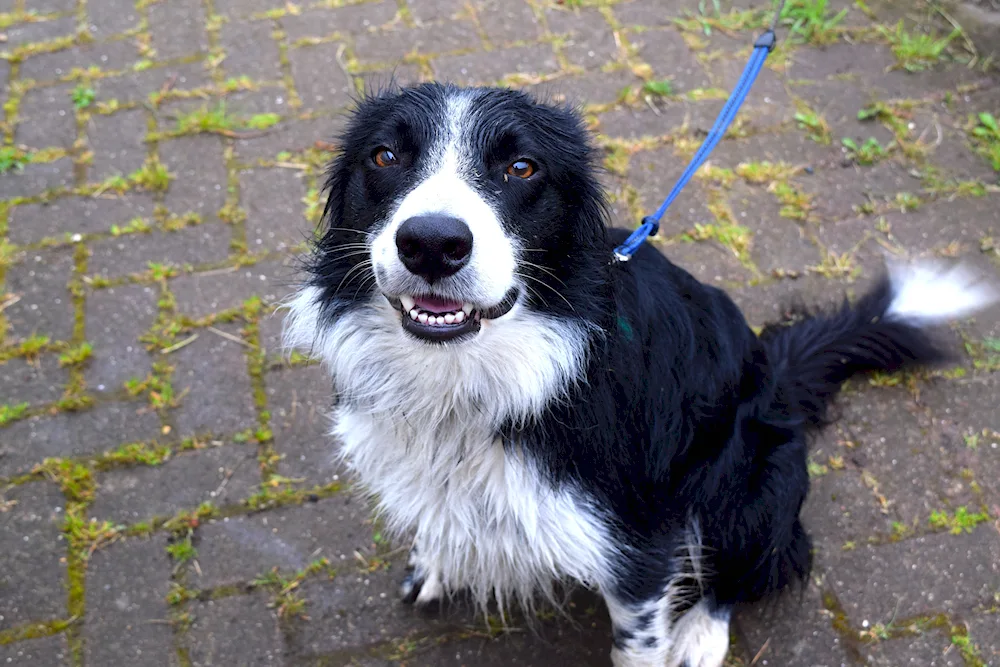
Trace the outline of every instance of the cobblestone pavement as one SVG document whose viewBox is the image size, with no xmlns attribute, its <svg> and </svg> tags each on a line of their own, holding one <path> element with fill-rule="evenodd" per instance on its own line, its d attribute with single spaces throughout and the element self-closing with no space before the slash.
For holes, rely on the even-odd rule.
<svg viewBox="0 0 1000 667">
<path fill-rule="evenodd" d="M 595 597 L 579 592 L 568 606 L 572 620 L 544 615 L 536 632 L 515 617 L 508 628 L 475 620 L 461 605 L 428 617 L 397 604 L 394 589 L 404 563 L 334 462 L 324 431 L 328 389 L 320 369 L 302 358 L 280 359 L 274 306 L 295 279 L 293 258 L 320 213 L 319 183 L 341 115 L 358 89 L 387 81 L 499 82 L 582 105 L 606 155 L 607 182 L 618 224 L 631 226 L 664 195 L 714 118 L 768 15 L 754 1 L 636 0 L 376 0 L 357 4 L 266 0 L 0 0 L 3 136 L 0 165 L 0 663 L 40 665 L 605 665 L 609 646 L 607 615 Z M 1000 78 L 947 19 L 920 4 L 795 0 L 772 57 L 735 128 L 679 202 L 657 241 L 665 253 L 702 279 L 728 288 L 756 326 L 779 315 L 779 305 L 795 294 L 826 303 L 858 292 L 879 270 L 883 254 L 957 256 L 995 275 L 1000 269 Z M 1000 665 L 1000 310 L 955 327 L 956 365 L 929 373 L 853 381 L 840 405 L 841 420 L 813 447 L 814 488 L 805 513 L 817 544 L 817 567 L 806 591 L 738 614 L 731 665 Z"/>
</svg>

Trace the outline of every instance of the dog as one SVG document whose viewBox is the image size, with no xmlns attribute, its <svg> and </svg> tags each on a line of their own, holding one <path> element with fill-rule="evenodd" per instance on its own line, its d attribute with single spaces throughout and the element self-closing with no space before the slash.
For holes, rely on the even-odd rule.
<svg viewBox="0 0 1000 667">
<path fill-rule="evenodd" d="M 597 154 L 577 113 L 512 90 L 427 84 L 369 94 L 360 100 L 337 144 L 341 150 L 329 166 L 324 223 L 306 257 L 303 285 L 287 304 L 285 343 L 318 356 L 331 372 L 334 400 L 331 431 L 346 464 L 372 496 L 396 535 L 414 534 L 402 599 L 423 607 L 462 590 L 480 604 L 532 606 L 536 600 L 554 599 L 557 584 L 573 581 L 601 592 L 612 620 L 611 662 L 620 666 L 718 667 L 728 651 L 730 615 L 735 604 L 761 599 L 805 578 L 811 566 L 811 543 L 798 515 L 809 488 L 806 441 L 827 421 L 827 405 L 847 378 L 866 371 L 889 371 L 943 361 L 948 351 L 932 335 L 933 326 L 971 313 L 993 300 L 994 292 L 962 267 L 896 266 L 854 304 L 768 326 L 758 337 L 725 292 L 699 282 L 647 243 L 628 261 L 616 261 L 612 251 L 628 232 L 609 227 L 605 196 L 597 180 Z"/>
</svg>

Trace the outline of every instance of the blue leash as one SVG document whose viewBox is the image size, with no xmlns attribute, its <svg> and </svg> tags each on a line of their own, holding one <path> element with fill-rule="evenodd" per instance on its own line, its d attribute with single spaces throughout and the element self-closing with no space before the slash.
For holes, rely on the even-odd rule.
<svg viewBox="0 0 1000 667">
<path fill-rule="evenodd" d="M 642 223 L 621 245 L 614 249 L 614 256 L 620 262 L 628 261 L 646 239 L 657 234 L 661 218 L 680 193 L 724 136 L 737 114 L 762 68 L 767 56 L 776 46 L 775 25 L 780 14 L 779 10 L 771 27 L 756 40 L 752 54 L 733 92 L 727 101 L 705 140 L 672 190 L 656 212 L 643 218 Z"/>
</svg>

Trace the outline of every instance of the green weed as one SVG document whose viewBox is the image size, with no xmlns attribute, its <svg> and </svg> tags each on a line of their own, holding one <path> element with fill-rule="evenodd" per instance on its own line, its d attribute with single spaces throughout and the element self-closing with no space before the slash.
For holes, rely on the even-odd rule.
<svg viewBox="0 0 1000 667">
<path fill-rule="evenodd" d="M 13 146 L 4 146 L 0 148 L 0 175 L 13 170 L 20 171 L 31 159 L 31 154 L 23 151 Z"/>
<path fill-rule="evenodd" d="M 828 0 L 789 0 L 782 10 L 781 19 L 783 24 L 790 27 L 792 33 L 801 37 L 803 41 L 819 45 L 831 44 L 837 40 L 839 35 L 837 27 L 843 20 L 849 11 L 845 8 L 835 15 L 831 15 Z"/>
<path fill-rule="evenodd" d="M 848 158 L 857 163 L 863 165 L 872 165 L 883 159 L 888 153 L 890 147 L 883 147 L 876 138 L 870 137 L 860 145 L 851 138 L 843 138 L 842 143 L 848 150 Z"/>
<path fill-rule="evenodd" d="M 822 145 L 829 145 L 832 141 L 832 137 L 830 129 L 824 117 L 808 108 L 804 108 L 794 114 L 794 119 L 798 124 L 799 128 L 807 131 L 810 139 Z"/>
<path fill-rule="evenodd" d="M 995 116 L 986 112 L 978 114 L 978 123 L 972 127 L 970 133 L 976 152 L 989 162 L 995 171 L 1000 171 L 1000 123 Z"/>
<path fill-rule="evenodd" d="M 674 94 L 674 91 L 672 81 L 668 79 L 656 80 L 647 81 L 644 83 L 642 88 L 644 92 L 650 95 L 658 97 L 668 97 Z"/>
<path fill-rule="evenodd" d="M 27 403 L 21 403 L 16 405 L 0 404 L 0 427 L 10 422 L 21 418 L 27 411 L 29 404 Z"/>
<path fill-rule="evenodd" d="M 940 59 L 943 53 L 951 41 L 961 33 L 961 29 L 956 29 L 945 37 L 921 33 L 913 34 L 906 32 L 902 18 L 893 30 L 883 26 L 878 26 L 878 30 L 890 43 L 893 53 L 897 59 L 897 65 L 911 72 L 923 71 L 935 65 Z"/>
<path fill-rule="evenodd" d="M 96 90 L 79 83 L 70 93 L 70 96 L 74 106 L 77 109 L 85 109 L 92 105 L 96 96 Z"/>
</svg>

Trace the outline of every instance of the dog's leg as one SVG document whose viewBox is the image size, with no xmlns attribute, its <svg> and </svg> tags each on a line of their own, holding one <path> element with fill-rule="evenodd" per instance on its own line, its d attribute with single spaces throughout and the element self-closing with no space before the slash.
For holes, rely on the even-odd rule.
<svg viewBox="0 0 1000 667">
<path fill-rule="evenodd" d="M 611 596 L 605 595 L 613 627 L 613 645 L 611 656 L 614 667 L 664 667 L 670 654 L 669 615 L 669 596 L 665 594 L 660 597 L 638 603 L 622 603 Z"/>
<path fill-rule="evenodd" d="M 430 608 L 442 601 L 444 594 L 443 585 L 441 579 L 440 569 L 435 560 L 415 544 L 411 549 L 409 556 L 410 571 L 405 576 L 400 587 L 400 595 L 403 602 L 407 604 L 413 604 L 421 608 Z"/>
<path fill-rule="evenodd" d="M 722 667 L 729 646 L 729 631 L 731 608 L 723 606 L 719 606 L 703 598 L 677 620 L 671 631 L 671 652 L 668 667 Z"/>
</svg>

